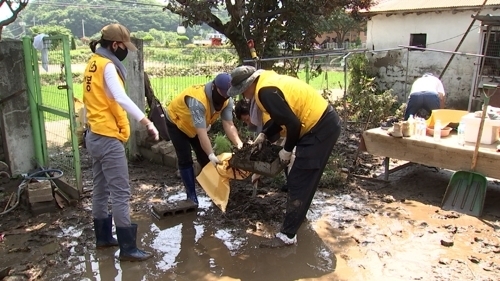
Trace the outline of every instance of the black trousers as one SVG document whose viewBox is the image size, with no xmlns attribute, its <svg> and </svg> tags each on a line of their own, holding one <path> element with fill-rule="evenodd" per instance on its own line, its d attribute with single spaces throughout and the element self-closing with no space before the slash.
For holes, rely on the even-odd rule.
<svg viewBox="0 0 500 281">
<path fill-rule="evenodd" d="M 295 161 L 287 178 L 288 194 L 285 218 L 282 227 L 281 232 L 288 235 L 295 235 L 306 217 L 306 215 L 318 186 L 319 182 L 334 146 L 337 141 L 341 131 L 341 122 L 339 117 L 335 110 L 329 106 L 324 115 L 311 131 L 304 135 L 298 142 L 296 146 Z"/>
<path fill-rule="evenodd" d="M 419 110 L 424 109 L 431 114 L 433 110 L 440 108 L 440 100 L 436 92 L 429 92 L 423 91 L 425 92 L 416 92 L 411 94 L 408 101 L 407 106 L 404 117 L 404 120 L 408 120 L 410 115 L 415 115 Z"/>
<path fill-rule="evenodd" d="M 176 152 L 178 163 L 178 169 L 184 169 L 189 168 L 193 166 L 192 152 L 191 148 L 193 149 L 196 155 L 197 161 L 202 168 L 210 162 L 207 154 L 203 150 L 200 142 L 197 136 L 191 138 L 179 129 L 176 125 L 166 119 L 168 134 Z"/>
</svg>

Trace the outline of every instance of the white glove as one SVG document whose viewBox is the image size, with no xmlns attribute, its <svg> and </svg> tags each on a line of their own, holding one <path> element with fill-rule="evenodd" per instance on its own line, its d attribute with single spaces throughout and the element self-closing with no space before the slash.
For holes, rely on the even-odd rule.
<svg viewBox="0 0 500 281">
<path fill-rule="evenodd" d="M 279 156 L 282 164 L 288 165 L 290 162 L 292 154 L 292 152 L 289 152 L 284 149 L 283 149 L 279 152 Z"/>
<path fill-rule="evenodd" d="M 216 166 L 218 164 L 222 164 L 222 163 L 217 157 L 214 153 L 210 153 L 208 157 L 212 164 Z"/>
<path fill-rule="evenodd" d="M 159 133 L 153 122 L 151 122 L 146 125 L 146 126 L 148 133 L 148 135 L 154 139 L 156 141 L 160 140 L 159 139 Z"/>
<path fill-rule="evenodd" d="M 209 132 L 211 128 L 211 125 L 208 125 L 207 129 L 206 127 L 207 132 Z"/>
<path fill-rule="evenodd" d="M 262 175 L 258 174 L 254 173 L 251 178 L 252 185 L 253 184 L 255 184 L 260 180 L 261 176 Z"/>
<path fill-rule="evenodd" d="M 237 145 L 237 149 L 241 149 L 243 146 L 243 142 L 241 142 Z"/>
</svg>

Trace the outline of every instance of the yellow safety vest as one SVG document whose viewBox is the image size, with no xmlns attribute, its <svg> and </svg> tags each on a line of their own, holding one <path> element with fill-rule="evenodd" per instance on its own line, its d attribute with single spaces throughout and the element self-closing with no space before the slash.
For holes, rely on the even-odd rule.
<svg viewBox="0 0 500 281">
<path fill-rule="evenodd" d="M 258 106 L 263 113 L 263 118 L 270 114 L 265 109 L 260 101 L 257 93 L 264 87 L 276 87 L 281 90 L 287 103 L 293 112 L 301 122 L 301 127 L 300 137 L 301 137 L 311 130 L 319 120 L 325 111 L 329 103 L 312 87 L 306 83 L 296 78 L 285 75 L 280 75 L 273 71 L 264 71 L 261 74 L 257 83 L 254 97 Z"/>
<path fill-rule="evenodd" d="M 205 118 L 207 125 L 213 125 L 219 116 L 221 111 L 229 104 L 227 99 L 220 110 L 211 115 L 211 107 L 209 99 L 205 93 L 205 85 L 195 85 L 189 87 L 171 101 L 167 108 L 167 113 L 171 121 L 183 132 L 189 137 L 192 138 L 196 136 L 196 129 L 193 123 L 191 113 L 185 101 L 186 96 L 192 97 L 200 102 L 205 108 Z"/>
<path fill-rule="evenodd" d="M 113 99 L 109 98 L 105 91 L 104 70 L 106 65 L 113 62 L 112 61 L 99 55 L 94 54 L 89 61 L 84 73 L 83 92 L 83 102 L 86 108 L 86 112 L 87 122 L 92 132 L 101 135 L 115 138 L 123 142 L 127 141 L 130 135 L 130 126 L 126 111 Z M 125 84 L 120 79 L 122 86 Z"/>
</svg>

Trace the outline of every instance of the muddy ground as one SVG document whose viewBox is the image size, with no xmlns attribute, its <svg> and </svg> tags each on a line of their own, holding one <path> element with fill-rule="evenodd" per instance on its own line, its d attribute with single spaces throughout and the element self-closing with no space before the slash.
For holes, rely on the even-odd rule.
<svg viewBox="0 0 500 281">
<path fill-rule="evenodd" d="M 283 249 L 259 249 L 258 243 L 278 230 L 284 214 L 286 193 L 279 191 L 283 181 L 265 178 L 256 198 L 251 198 L 252 190 L 249 180 L 232 182 L 230 200 L 225 214 L 212 204 L 199 186 L 200 207 L 197 214 L 186 214 L 158 221 L 150 215 L 151 205 L 159 202 L 185 199 L 180 180 L 175 177 L 175 170 L 143 161 L 129 164 L 133 194 L 131 203 L 133 220 L 139 224 L 140 234 L 137 242 L 156 255 L 151 260 L 140 263 L 120 262 L 116 260 L 118 249 L 95 250 L 91 211 L 91 191 L 86 192 L 77 207 L 66 207 L 58 212 L 32 217 L 22 206 L 0 218 L 0 272 L 8 276 L 3 280 L 299 280 L 500 280 L 500 206 L 500 190 L 496 182 L 490 182 L 483 215 L 480 219 L 453 212 L 442 211 L 439 206 L 452 172 L 415 165 L 391 175 L 390 182 L 354 177 L 349 184 L 333 183 L 327 188 L 322 188 L 317 192 L 306 220 L 298 234 L 298 245 Z M 359 173 L 371 178 L 380 174 L 381 159 L 364 154 Z M 354 154 L 356 137 L 347 133 L 340 141 L 337 149 L 347 155 Z M 82 149 L 82 159 L 86 189 L 91 189 L 90 159 Z M 0 193 L 1 210 L 18 183 L 12 180 Z"/>
</svg>

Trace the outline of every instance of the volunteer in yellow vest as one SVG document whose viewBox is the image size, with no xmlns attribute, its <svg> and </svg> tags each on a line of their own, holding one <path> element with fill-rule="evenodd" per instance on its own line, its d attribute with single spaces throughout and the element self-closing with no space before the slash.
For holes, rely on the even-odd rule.
<svg viewBox="0 0 500 281">
<path fill-rule="evenodd" d="M 297 240 L 296 234 L 305 218 L 327 162 L 341 131 L 341 121 L 334 109 L 317 91 L 306 83 L 296 78 L 278 74 L 273 71 L 263 70 L 258 70 L 250 66 L 239 66 L 231 72 L 231 87 L 228 91 L 228 96 L 232 97 L 241 94 L 248 100 L 254 99 L 259 109 L 265 114 L 269 114 L 272 123 L 258 135 L 253 144 L 258 148 L 270 137 L 282 130 L 281 126 L 286 126 L 286 139 L 283 149 L 278 153 L 283 164 L 290 164 L 293 148 L 296 147 L 296 158 L 287 178 L 288 194 L 285 218 L 280 231 L 274 238 L 261 243 L 260 247 L 276 248 L 296 244 Z"/>
<path fill-rule="evenodd" d="M 90 47 L 93 53 L 89 61 L 84 74 L 83 91 L 83 101 L 85 105 L 87 122 L 89 126 L 85 139 L 87 149 L 93 160 L 93 181 L 92 210 L 97 248 L 119 246 L 120 250 L 119 259 L 124 260 L 136 261 L 151 258 L 152 254 L 136 248 L 137 229 L 137 224 L 131 223 L 129 201 L 131 196 L 130 191 L 128 165 L 124 145 L 130 135 L 130 128 L 127 113 L 147 128 L 148 134 L 158 141 L 158 131 L 154 125 L 127 95 L 124 88 L 124 84 L 127 77 L 126 69 L 122 63 L 129 51 L 137 51 L 136 47 L 131 43 L 129 29 L 119 24 L 112 24 L 104 27 L 101 31 L 102 36 L 100 40 L 91 42 Z M 108 212 L 108 202 L 110 196 L 112 204 L 112 212 L 116 228 L 117 240 L 112 235 L 112 216 Z"/>
<path fill-rule="evenodd" d="M 167 108 L 167 125 L 168 133 L 176 152 L 178 163 L 178 168 L 183 182 L 185 186 L 187 198 L 198 204 L 195 186 L 195 178 L 191 148 L 194 150 L 198 162 L 202 168 L 211 161 L 215 165 L 220 163 L 214 152 L 209 138 L 207 133 L 208 129 L 220 116 L 224 130 L 230 141 L 240 149 L 243 144 L 233 123 L 233 99 L 228 97 L 226 93 L 230 85 L 230 75 L 227 73 L 222 73 L 217 75 L 215 79 L 203 85 L 196 85 L 189 87 L 171 101 Z"/>
</svg>

